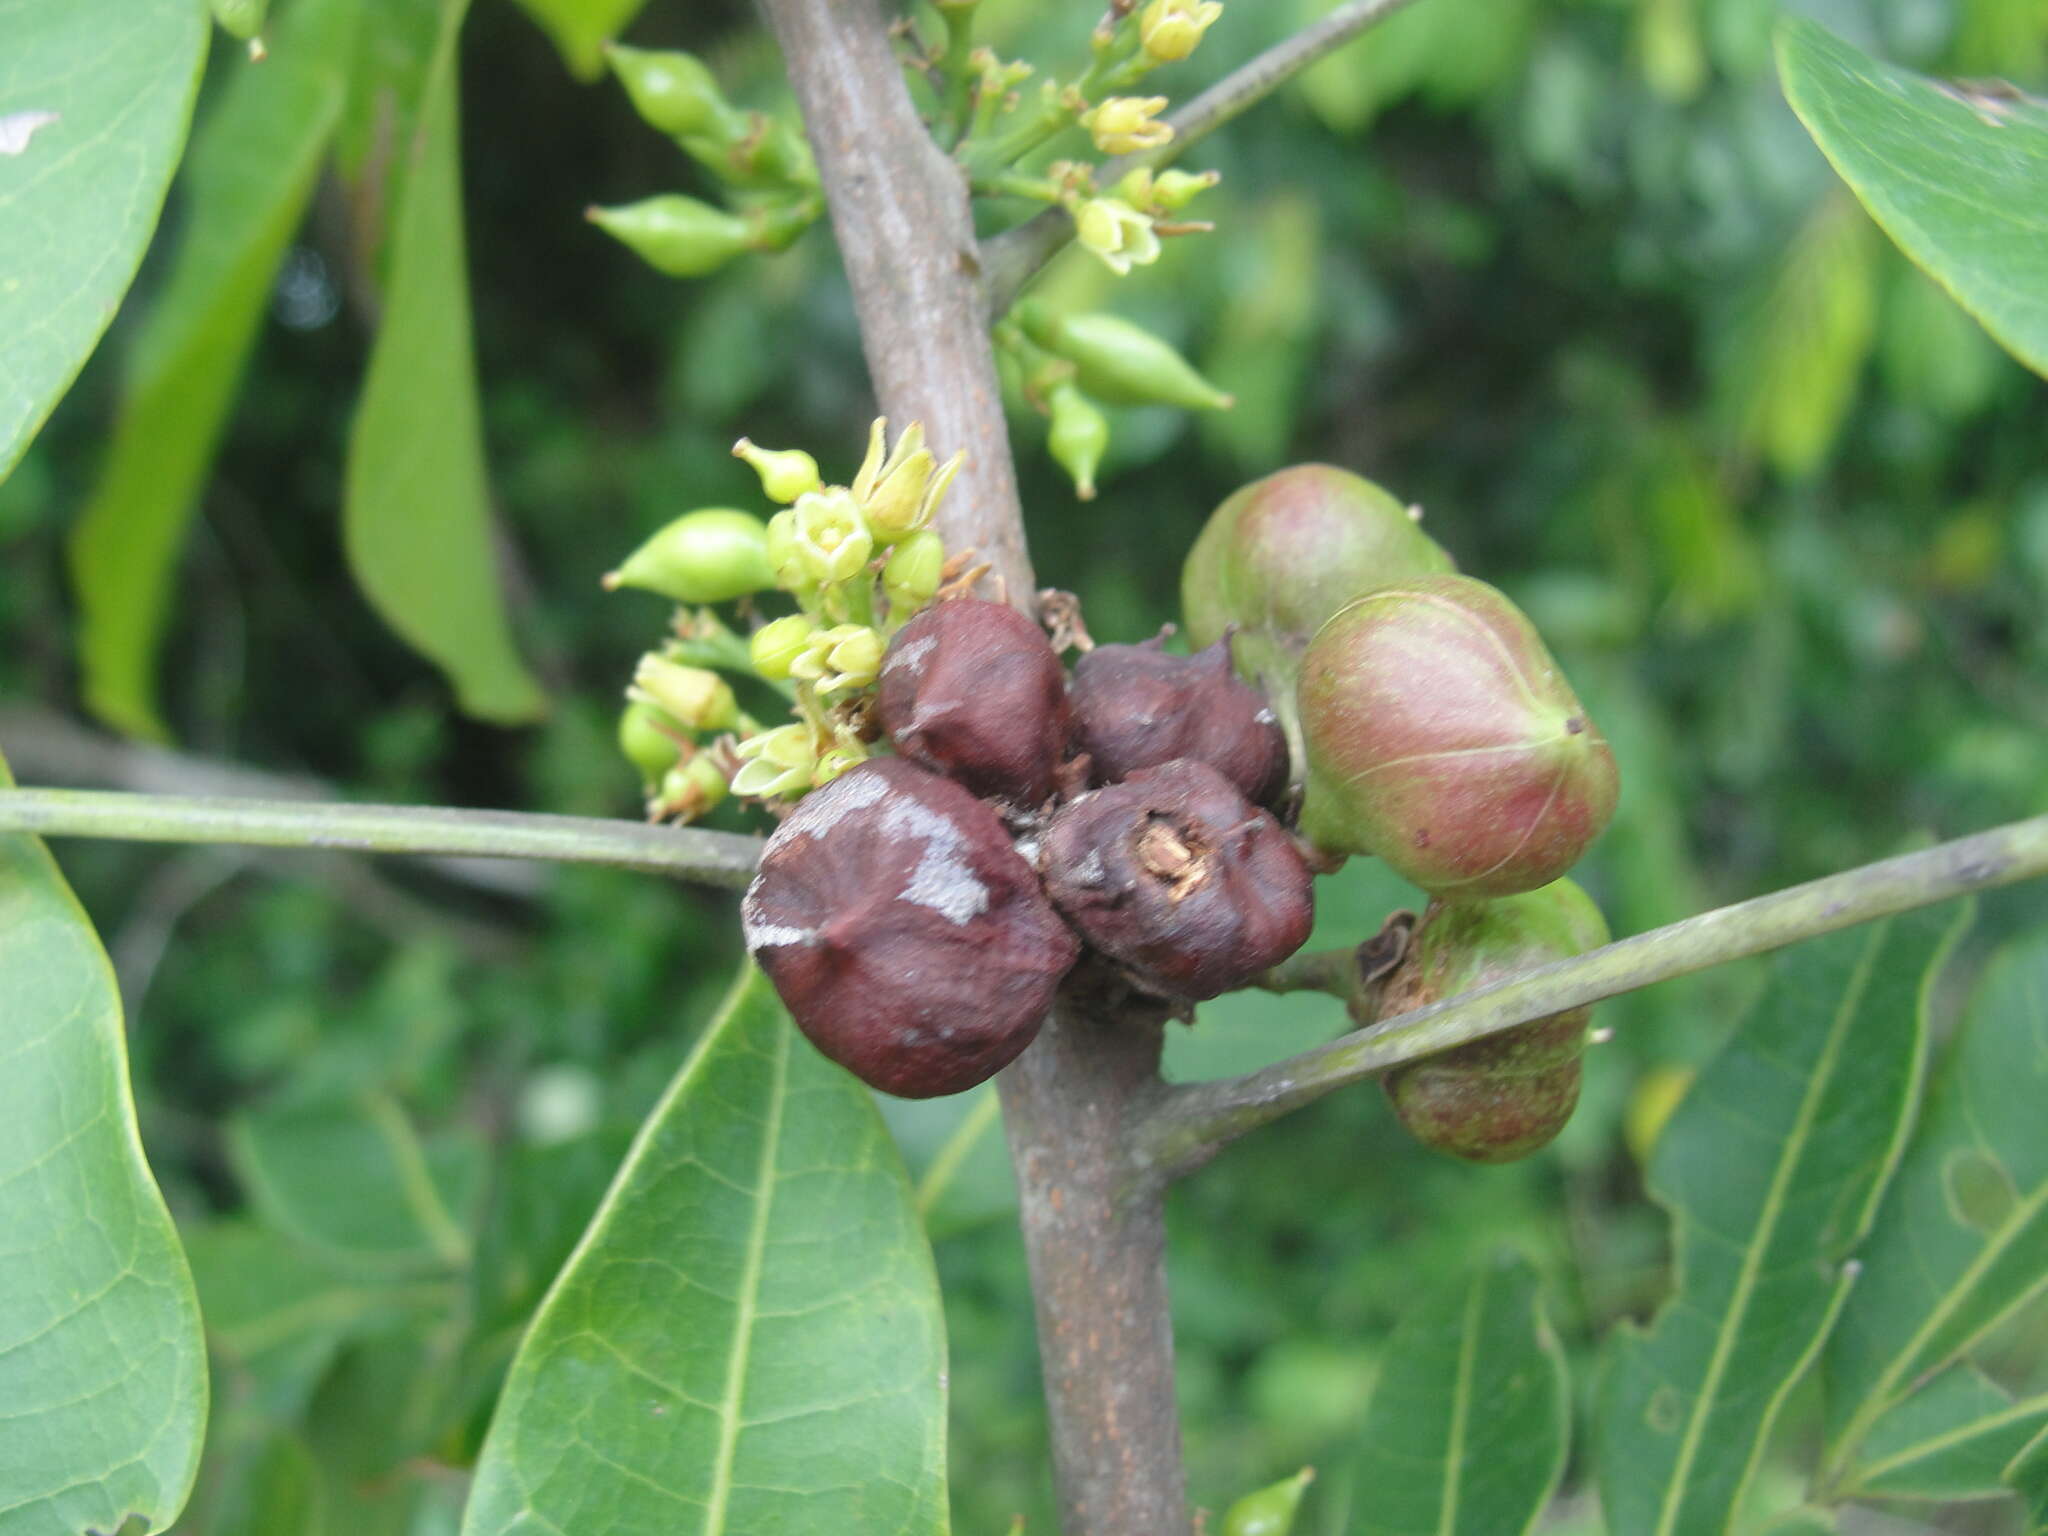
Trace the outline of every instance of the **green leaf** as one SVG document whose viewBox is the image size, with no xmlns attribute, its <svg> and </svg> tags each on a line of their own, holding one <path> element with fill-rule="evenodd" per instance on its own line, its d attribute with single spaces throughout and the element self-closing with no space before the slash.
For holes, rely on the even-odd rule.
<svg viewBox="0 0 2048 1536">
<path fill-rule="evenodd" d="M 1857 1461 L 1870 1453 L 1864 1437 L 1923 1383 L 1963 1357 L 2048 1284 L 2048 1141 L 2041 1136 L 2041 1105 L 2048 1100 L 2048 1060 L 2038 1032 L 2048 1011 L 2048 934 L 2007 945 L 1986 970 L 1864 1255 L 1866 1268 L 1825 1361 L 1835 1419 L 1826 1466 L 1830 1480 L 1858 1481 Z"/>
<path fill-rule="evenodd" d="M 95 491 L 71 537 L 70 557 L 81 608 L 80 656 L 87 704 L 102 720 L 132 734 L 162 738 L 153 669 L 178 556 L 288 242 L 301 220 L 344 100 L 360 0 L 298 0 L 267 39 L 270 55 L 260 67 L 237 63 L 234 82 L 195 135 L 186 180 L 185 234 L 163 291 L 150 312 L 125 381 L 120 417 Z"/>
<path fill-rule="evenodd" d="M 1779 1407 L 1817 1354 L 1857 1272 L 1849 1257 L 1863 1236 L 1904 1140 L 1924 1057 L 1926 994 L 1966 917 L 1938 910 L 1878 923 L 1805 944 L 1778 958 L 1759 1004 L 1690 1090 L 1658 1144 L 1649 1177 L 1651 1193 L 1673 1213 L 1678 1290 L 1647 1331 L 1627 1329 L 1616 1335 L 1599 1396 L 1597 1470 L 1611 1528 L 1641 1536 L 1688 1536 L 1729 1531 Z"/>
<path fill-rule="evenodd" d="M 1833 1491 L 1842 1498 L 1908 1498 L 1949 1502 L 2000 1496 L 2007 1491 L 2002 1482 L 2004 1468 L 2048 1422 L 2048 1395 L 2019 1401 L 1968 1363 L 1962 1362 L 1905 1399 L 1872 1425 L 1857 1462 Z"/>
<path fill-rule="evenodd" d="M 519 5 L 552 40 L 573 75 L 585 81 L 596 79 L 604 69 L 604 45 L 617 37 L 636 17 L 647 0 L 516 0 Z"/>
<path fill-rule="evenodd" d="M 1353 1486 L 1368 1492 L 1352 1513 L 1356 1536 L 1509 1536 L 1532 1528 L 1555 1491 L 1565 1464 L 1569 1426 L 1566 1368 L 1561 1348 L 1542 1312 L 1537 1275 L 1525 1259 L 1505 1258 L 1475 1272 L 1463 1286 L 1443 1288 L 1412 1309 L 1387 1342 L 1361 1434 Z"/>
<path fill-rule="evenodd" d="M 0 480 L 5 478 L 85 362 L 117 310 L 155 228 L 187 131 L 206 49 L 208 18 L 194 0 L 63 0 L 7 8 L 0 59 Z"/>
<path fill-rule="evenodd" d="M 765 981 L 751 965 L 649 1119 L 583 1242 L 542 1306 L 515 1362 L 479 1462 L 464 1531 L 469 1536 L 601 1528 L 611 1536 L 696 1536 L 700 1533 L 937 1533 L 946 1530 L 944 1349 L 936 1279 L 905 1174 L 867 1091 L 799 1038 Z"/>
<path fill-rule="evenodd" d="M 472 347 L 459 174 L 456 45 L 467 0 L 446 0 L 395 215 L 385 307 L 351 433 L 346 478 L 344 516 L 347 558 L 368 599 L 395 631 L 449 675 L 464 711 L 502 724 L 530 721 L 544 712 L 544 695 L 516 652 L 497 576 Z"/>
<path fill-rule="evenodd" d="M 366 1093 L 350 1101 L 271 1106 L 237 1115 L 229 1124 L 229 1146 L 236 1170 L 254 1205 L 270 1225 L 329 1258 L 377 1268 L 455 1270 L 466 1265 L 470 1246 L 463 1219 L 480 1181 L 482 1158 L 475 1142 L 451 1139 L 432 1149 L 422 1143 L 397 1103 L 383 1094 Z"/>
<path fill-rule="evenodd" d="M 2048 1536 L 2048 1429 L 2044 1429 L 2015 1457 L 2004 1473 L 2005 1482 L 2024 1500 L 2028 1511 L 2025 1528 L 2028 1536 Z"/>
<path fill-rule="evenodd" d="M 111 968 L 85 915 L 41 842 L 19 834 L 0 836 L 0 1529 L 7 1536 L 76 1536 L 90 1529 L 112 1531 L 132 1515 L 161 1530 L 181 1511 L 196 1473 L 208 1406 L 204 1346 L 192 1280 L 167 1211 L 142 1154 L 130 1091 L 120 1003 Z M 0 761 L 0 788 L 14 782 Z"/>
<path fill-rule="evenodd" d="M 2048 103 L 1939 83 L 1869 57 L 1809 20 L 1787 18 L 1776 33 L 1779 70 L 1787 99 L 1829 160 L 1882 228 L 2002 344 L 2036 372 L 2048 374 L 2048 145 Z"/>
</svg>

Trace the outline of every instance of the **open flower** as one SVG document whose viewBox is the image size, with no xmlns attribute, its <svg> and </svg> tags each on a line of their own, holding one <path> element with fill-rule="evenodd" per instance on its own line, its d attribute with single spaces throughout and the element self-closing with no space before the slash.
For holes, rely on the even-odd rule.
<svg viewBox="0 0 2048 1536">
<path fill-rule="evenodd" d="M 735 794 L 760 798 L 797 794 L 812 786 L 819 756 L 811 726 L 792 724 L 763 732 L 740 742 L 735 750 L 742 765 L 730 783 Z"/>
<path fill-rule="evenodd" d="M 922 423 L 912 422 L 885 457 L 886 417 L 874 422 L 868 453 L 850 489 L 875 540 L 892 545 L 925 527 L 931 520 L 941 497 L 966 458 L 962 450 L 940 465 L 925 444 Z"/>
<path fill-rule="evenodd" d="M 1135 265 L 1148 265 L 1157 260 L 1161 247 L 1150 217 L 1119 198 L 1095 198 L 1082 203 L 1074 214 L 1078 240 L 1116 273 L 1123 276 Z"/>
<path fill-rule="evenodd" d="M 1150 98 L 1110 97 L 1083 114 L 1080 121 L 1089 131 L 1097 148 L 1105 154 L 1126 154 L 1162 146 L 1172 140 L 1172 125 L 1157 119 L 1157 114 L 1167 108 L 1168 98 L 1159 96 Z"/>
<path fill-rule="evenodd" d="M 843 487 L 830 487 L 801 495 L 793 508 L 793 549 L 798 564 L 810 581 L 823 585 L 848 581 L 859 573 L 872 553 L 873 541 L 855 497 Z"/>
<path fill-rule="evenodd" d="M 877 678 L 886 644 L 879 632 L 862 625 L 844 624 L 813 633 L 804 651 L 790 664 L 789 675 L 812 683 L 821 695 L 867 686 Z"/>
</svg>

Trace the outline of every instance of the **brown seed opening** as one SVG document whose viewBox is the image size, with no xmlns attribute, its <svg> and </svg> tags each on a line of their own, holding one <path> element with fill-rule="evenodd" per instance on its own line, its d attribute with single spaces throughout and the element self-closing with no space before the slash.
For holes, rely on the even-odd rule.
<svg viewBox="0 0 2048 1536">
<path fill-rule="evenodd" d="M 1207 875 L 1206 848 L 1202 840 L 1157 814 L 1150 816 L 1135 840 L 1135 851 L 1142 868 L 1168 885 L 1169 900 L 1180 901 L 1200 887 Z"/>
</svg>

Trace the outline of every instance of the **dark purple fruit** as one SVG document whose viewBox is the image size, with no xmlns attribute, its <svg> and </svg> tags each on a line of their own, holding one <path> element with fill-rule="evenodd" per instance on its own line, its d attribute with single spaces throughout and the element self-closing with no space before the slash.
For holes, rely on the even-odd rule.
<svg viewBox="0 0 2048 1536">
<path fill-rule="evenodd" d="M 894 637 L 882 665 L 877 703 L 879 721 L 901 754 L 987 797 L 1028 808 L 1042 804 L 1053 792 L 1055 770 L 1065 752 L 1069 715 L 1062 668 L 1046 635 L 1033 621 L 1006 605 L 977 599 L 956 599 L 925 608 Z"/>
<path fill-rule="evenodd" d="M 1180 759 L 1203 762 L 1218 770 L 1254 803 L 1268 803 L 1286 786 L 1288 763 L 1286 741 L 1263 693 L 1235 676 L 1227 638 L 1191 656 L 1171 655 L 1157 639 L 1138 645 L 1101 645 L 1079 658 L 1069 685 L 1075 750 L 1089 754 L 1093 783 L 1114 783 L 1137 771 Z"/>
<path fill-rule="evenodd" d="M 1467 576 L 1439 575 L 1399 583 L 1355 600 L 1323 625 L 1302 658 L 1297 697 L 1309 773 L 1300 825 L 1307 839 L 1330 853 L 1374 853 L 1427 892 L 1458 902 L 1533 890 L 1569 870 L 1611 817 L 1619 793 L 1615 758 L 1527 618 L 1499 591 Z"/>
<path fill-rule="evenodd" d="M 1563 1129 L 1577 1102 L 1590 1004 L 1512 1029 L 1393 1070 L 1383 1081 L 1393 1107 L 1407 1129 L 1427 1146 L 1468 1160 L 1493 1163 L 1515 1160 L 1545 1145 Z M 1536 890 L 1491 901 L 1433 907 L 1388 988 L 1382 1014 L 1407 1012 L 1607 943 L 1608 927 L 1590 898 L 1569 879 Z"/>
<path fill-rule="evenodd" d="M 1207 764 L 1183 760 L 1139 771 L 1120 783 L 1082 795 L 1056 813 L 1043 836 L 1040 865 L 1048 895 L 1094 949 L 1114 960 L 1145 989 L 1169 998 L 1201 1000 L 1242 985 L 1298 948 L 1308 937 L 1312 916 L 1311 875 L 1291 836 L 1272 816 L 1249 803 L 1230 781 Z"/>
<path fill-rule="evenodd" d="M 769 841 L 742 907 L 744 941 L 802 1030 L 823 1053 L 874 1087 L 910 1099 L 960 1092 L 986 1079 L 1021 1053 L 1035 1036 L 1060 980 L 1078 958 L 1079 944 L 1045 898 L 1034 870 L 1016 851 L 995 812 L 961 787 L 898 758 L 871 759 L 805 797 Z"/>
</svg>

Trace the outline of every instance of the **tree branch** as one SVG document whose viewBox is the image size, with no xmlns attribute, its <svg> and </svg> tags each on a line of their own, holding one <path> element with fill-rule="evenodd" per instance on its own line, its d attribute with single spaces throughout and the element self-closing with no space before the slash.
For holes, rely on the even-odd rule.
<svg viewBox="0 0 2048 1536">
<path fill-rule="evenodd" d="M 2042 816 L 1866 866 L 1676 922 L 1480 990 L 1387 1020 L 1255 1073 L 1223 1081 L 1172 1088 L 1161 1094 L 1136 1129 L 1135 1160 L 1145 1176 L 1165 1180 L 1192 1172 L 1234 1139 L 1346 1084 L 1532 1020 L 1689 973 L 1962 895 L 2048 874 L 2048 816 Z"/>
<path fill-rule="evenodd" d="M 1063 1005 L 1026 1053 L 996 1079 L 1020 1198 L 1019 1218 L 1030 1263 L 1062 1526 L 1072 1536 L 1185 1536 L 1190 1529 L 1176 1407 L 1163 1238 L 1163 1190 L 1155 1185 L 1135 1193 L 1122 1152 L 1140 1107 L 1158 1090 L 1159 1022 Z M 1035 593 L 994 363 L 962 170 L 931 143 L 906 90 L 878 0 L 760 0 L 782 46 L 815 152 L 879 395 L 889 415 L 923 420 L 936 452 L 966 447 L 970 461 L 941 508 L 937 526 L 950 547 L 974 546 L 995 566 L 1011 603 L 1029 608 Z"/>
<path fill-rule="evenodd" d="M 1414 0 L 1348 0 L 1317 22 L 1281 41 L 1217 82 L 1167 118 L 1174 129 L 1173 139 L 1158 149 L 1121 157 L 1104 164 L 1098 175 L 1099 184 L 1107 188 L 1140 165 L 1160 168 L 1172 163 L 1201 140 L 1279 88 L 1286 81 L 1364 31 L 1401 10 Z M 984 243 L 981 256 L 989 313 L 1004 314 L 1037 272 L 1073 239 L 1073 220 L 1064 210 L 1047 211 Z"/>
<path fill-rule="evenodd" d="M 195 842 L 435 856 L 532 859 L 601 864 L 735 888 L 749 882 L 762 841 L 748 836 L 605 819 L 453 809 L 42 789 L 0 789 L 0 831 L 28 832 L 47 837 L 79 836 L 150 842 Z"/>
</svg>

